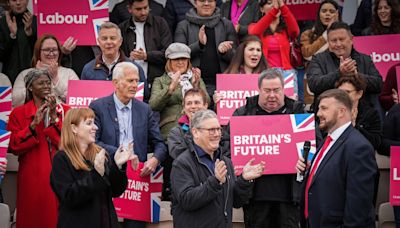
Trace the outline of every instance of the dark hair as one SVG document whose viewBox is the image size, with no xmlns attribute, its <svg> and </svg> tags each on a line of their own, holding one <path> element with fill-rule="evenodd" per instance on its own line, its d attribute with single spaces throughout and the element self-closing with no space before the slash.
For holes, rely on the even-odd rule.
<svg viewBox="0 0 400 228">
<path fill-rule="evenodd" d="M 279 32 L 283 30 L 286 30 L 287 26 L 281 14 L 279 17 L 279 23 L 275 31 L 275 32 Z M 265 38 L 265 36 L 274 34 L 269 27 L 264 31 L 263 35 Z M 268 0 L 259 0 L 259 7 L 262 8 L 266 3 L 267 5 Z"/>
<path fill-rule="evenodd" d="M 240 71 L 240 67 L 245 64 L 244 63 L 244 51 L 247 46 L 250 42 L 259 42 L 262 48 L 262 42 L 257 36 L 251 35 L 246 37 L 245 37 L 241 43 L 236 50 L 236 52 L 232 59 L 230 64 L 224 73 L 239 73 Z M 268 65 L 263 53 L 262 49 L 261 51 L 261 58 L 258 64 L 254 70 L 253 69 L 253 73 L 260 73 L 264 70 L 268 68 Z"/>
<path fill-rule="evenodd" d="M 194 88 L 187 90 L 184 95 L 183 100 L 183 107 L 185 102 L 186 97 L 195 95 L 200 95 L 202 97 L 203 103 L 203 104 L 207 104 L 207 96 L 206 92 L 202 89 L 197 88 Z"/>
<path fill-rule="evenodd" d="M 31 90 L 29 89 L 34 81 L 35 81 L 41 77 L 42 75 L 47 76 L 50 81 L 52 80 L 50 74 L 47 69 L 38 69 L 34 68 L 30 70 L 29 71 L 25 77 L 24 79 L 25 85 L 26 94 L 25 97 L 25 103 L 33 99 L 33 94 Z"/>
<path fill-rule="evenodd" d="M 329 29 L 328 27 L 327 33 L 329 34 L 332 31 L 340 29 L 346 29 L 350 36 L 352 34 L 351 31 L 350 27 L 347 23 L 338 21 L 333 23 L 332 24 Z"/>
<path fill-rule="evenodd" d="M 391 7 L 391 19 L 392 21 L 390 26 L 390 30 L 389 34 L 395 34 L 400 33 L 400 5 L 398 1 L 399 0 L 386 0 L 388 5 Z M 383 0 L 375 0 L 374 3 L 373 16 L 371 24 L 371 29 L 374 35 L 380 35 L 385 34 L 386 27 L 382 25 L 382 24 L 379 17 L 377 12 L 379 3 L 379 2 Z"/>
<path fill-rule="evenodd" d="M 268 80 L 272 79 L 279 78 L 279 79 L 281 83 L 283 89 L 284 87 L 284 80 L 283 76 L 282 71 L 276 68 L 270 68 L 265 70 L 259 75 L 258 82 L 258 87 L 260 90 L 262 83 L 262 82 L 264 79 L 268 79 Z"/>
<path fill-rule="evenodd" d="M 320 103 L 320 101 L 326 98 L 333 98 L 345 106 L 348 111 L 351 112 L 353 104 L 352 105 L 352 101 L 348 94 L 344 91 L 339 89 L 329 89 L 331 90 L 327 90 L 320 95 L 319 95 L 318 99 L 318 103 Z"/>
<path fill-rule="evenodd" d="M 145 0 L 127 0 L 128 6 L 130 6 L 135 2 L 142 2 Z"/>
<path fill-rule="evenodd" d="M 62 56 L 61 48 L 60 44 L 58 40 L 54 35 L 48 34 L 44 34 L 37 40 L 34 46 L 32 61 L 32 67 L 36 67 L 37 62 L 40 60 L 41 50 L 43 44 L 45 40 L 52 39 L 56 42 L 58 50 L 58 62 L 59 66 L 61 66 L 61 62 Z"/>
<path fill-rule="evenodd" d="M 335 84 L 335 88 L 337 88 L 343 84 L 345 83 L 349 83 L 353 85 L 355 87 L 356 91 L 361 91 L 365 92 L 367 85 L 366 81 L 361 75 L 357 74 L 353 74 L 351 75 L 347 75 L 341 76 L 337 82 Z"/>
<path fill-rule="evenodd" d="M 324 0 L 320 5 L 318 10 L 316 20 L 313 27 L 313 33 L 310 33 L 310 37 L 311 43 L 313 42 L 320 37 L 327 28 L 322 22 L 320 16 L 320 12 L 323 5 L 328 3 L 334 6 L 335 9 L 339 11 L 338 12 L 339 16 L 338 21 L 342 21 L 341 14 L 339 8 L 339 6 L 335 0 Z"/>
</svg>

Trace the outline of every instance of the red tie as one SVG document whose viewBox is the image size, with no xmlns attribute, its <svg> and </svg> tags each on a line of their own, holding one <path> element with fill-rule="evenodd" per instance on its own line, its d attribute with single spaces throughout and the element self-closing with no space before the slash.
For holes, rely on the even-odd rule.
<svg viewBox="0 0 400 228">
<path fill-rule="evenodd" d="M 310 172 L 306 183 L 305 194 L 305 204 L 304 211 L 305 217 L 307 220 L 308 216 L 308 193 L 312 180 L 317 168 L 319 163 L 327 149 L 332 140 L 333 139 L 329 136 L 328 135 L 321 149 L 316 158 L 313 166 Z"/>
</svg>

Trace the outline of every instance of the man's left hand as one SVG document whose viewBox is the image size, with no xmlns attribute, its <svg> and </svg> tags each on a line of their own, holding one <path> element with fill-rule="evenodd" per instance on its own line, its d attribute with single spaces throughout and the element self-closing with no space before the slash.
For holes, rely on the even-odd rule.
<svg viewBox="0 0 400 228">
<path fill-rule="evenodd" d="M 159 163 L 158 159 L 156 157 L 152 157 L 147 161 L 145 162 L 143 168 L 141 170 L 140 176 L 143 177 L 148 175 L 154 172 Z"/>
</svg>

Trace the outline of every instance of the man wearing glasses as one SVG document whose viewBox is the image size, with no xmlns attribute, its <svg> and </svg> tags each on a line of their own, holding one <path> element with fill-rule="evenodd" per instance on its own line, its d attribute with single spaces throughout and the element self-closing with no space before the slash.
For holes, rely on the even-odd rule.
<svg viewBox="0 0 400 228">
<path fill-rule="evenodd" d="M 298 208 L 300 196 L 299 193 L 300 184 L 295 180 L 296 176 L 292 174 L 282 174 L 278 175 L 264 175 L 256 180 L 253 190 L 252 197 L 247 205 L 243 205 L 245 223 L 246 227 L 283 228 L 297 228 L 299 221 L 299 212 Z M 235 110 L 233 116 L 264 115 L 296 114 L 304 112 L 304 105 L 300 102 L 290 99 L 284 95 L 284 80 L 282 74 L 278 70 L 270 68 L 261 73 L 258 80 L 259 95 L 247 98 L 246 105 Z M 229 150 L 230 134 L 230 129 L 228 124 L 227 131 L 223 138 L 224 147 Z"/>
<path fill-rule="evenodd" d="M 201 227 L 232 227 L 232 207 L 239 207 L 248 200 L 253 184 L 253 180 L 261 176 L 264 169 L 264 162 L 254 165 L 252 164 L 254 159 L 250 160 L 244 167 L 241 175 L 236 177 L 232 163 L 228 157 L 224 156 L 219 148 L 219 144 L 222 134 L 222 130 L 215 113 L 210 110 L 199 110 L 193 116 L 190 123 L 190 130 L 193 137 L 189 140 L 187 149 L 174 161 L 171 173 L 171 182 L 173 202 L 172 209 L 174 228 Z"/>
</svg>

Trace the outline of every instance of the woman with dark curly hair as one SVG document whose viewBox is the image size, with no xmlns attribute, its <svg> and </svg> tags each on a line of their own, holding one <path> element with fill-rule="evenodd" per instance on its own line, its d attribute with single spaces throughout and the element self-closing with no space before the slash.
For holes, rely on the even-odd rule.
<svg viewBox="0 0 400 228">
<path fill-rule="evenodd" d="M 400 33 L 400 5 L 398 0 L 375 0 L 374 3 L 373 17 L 371 25 L 362 32 L 363 35 L 377 35 L 392 34 L 396 34 Z"/>
</svg>

